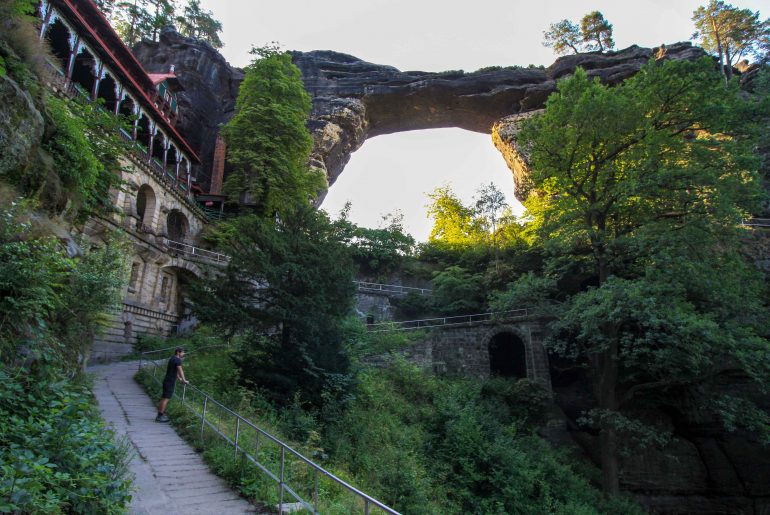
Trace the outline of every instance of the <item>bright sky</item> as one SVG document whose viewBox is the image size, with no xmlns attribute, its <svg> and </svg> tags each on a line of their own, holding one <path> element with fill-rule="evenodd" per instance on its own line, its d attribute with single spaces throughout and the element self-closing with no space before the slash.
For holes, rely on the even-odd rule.
<svg viewBox="0 0 770 515">
<path fill-rule="evenodd" d="M 267 0 L 202 0 L 200 4 L 224 24 L 222 54 L 236 67 L 249 63 L 249 48 L 277 40 L 285 50 L 336 50 L 374 63 L 390 65 L 402 70 L 439 71 L 461 69 L 469 72 L 489 65 L 550 65 L 556 57 L 542 45 L 542 32 L 553 22 L 566 18 L 576 21 L 592 10 L 600 10 L 613 25 L 616 48 L 621 49 L 634 44 L 650 47 L 689 39 L 694 30 L 691 20 L 692 12 L 708 0 L 556 0 L 488 0 L 484 2 L 449 2 L 445 0 Z M 439 129 L 382 136 L 368 140 L 350 161 L 321 206 L 335 215 L 348 199 L 352 202 L 351 219 L 360 225 L 376 227 L 384 214 L 399 210 L 404 213 L 406 229 L 419 240 L 426 240 L 431 226 L 425 214 L 426 194 L 447 183 L 468 203 L 480 185 L 495 182 L 513 205 L 513 177 L 488 136 L 455 129 Z M 769 0 L 734 0 L 733 5 L 760 11 L 763 17 L 770 15 Z"/>
</svg>

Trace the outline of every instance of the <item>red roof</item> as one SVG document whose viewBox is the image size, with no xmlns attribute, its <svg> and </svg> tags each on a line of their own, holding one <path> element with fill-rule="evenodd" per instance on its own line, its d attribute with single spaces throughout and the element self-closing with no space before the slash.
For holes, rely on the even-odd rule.
<svg viewBox="0 0 770 515">
<path fill-rule="evenodd" d="M 121 74 L 125 80 L 124 86 L 130 88 L 144 108 L 150 113 L 155 121 L 162 126 L 166 133 L 179 144 L 194 162 L 201 163 L 197 154 L 171 123 L 166 119 L 160 109 L 155 105 L 156 85 L 130 50 L 119 37 L 103 14 L 92 0 L 53 0 L 57 7 L 64 10 L 71 22 L 76 22 L 78 26 L 80 35 L 88 38 L 96 46 L 95 50 L 110 64 L 113 72 Z"/>
<path fill-rule="evenodd" d="M 168 79 L 176 79 L 176 74 L 172 73 L 159 74 L 149 73 L 148 76 L 150 78 L 154 85 L 156 85 Z"/>
</svg>

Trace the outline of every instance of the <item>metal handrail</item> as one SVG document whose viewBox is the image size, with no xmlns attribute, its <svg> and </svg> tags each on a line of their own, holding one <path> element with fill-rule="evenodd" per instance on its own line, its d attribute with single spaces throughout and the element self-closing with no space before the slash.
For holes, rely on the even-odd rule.
<svg viewBox="0 0 770 515">
<path fill-rule="evenodd" d="M 432 290 L 424 288 L 409 287 L 398 285 L 392 285 L 359 281 L 352 281 L 355 283 L 359 291 L 379 291 L 392 293 L 407 294 L 411 292 L 415 292 L 424 295 L 431 295 Z"/>
<path fill-rule="evenodd" d="M 204 249 L 180 242 L 164 238 L 164 244 L 171 249 L 178 251 L 191 256 L 199 256 L 206 259 L 212 260 L 218 263 L 227 263 L 231 259 L 227 255 Z"/>
<path fill-rule="evenodd" d="M 384 322 L 368 325 L 369 330 L 374 333 L 423 329 L 446 326 L 458 325 L 500 319 L 507 320 L 527 317 L 533 314 L 530 308 L 522 308 L 522 309 L 455 316 L 397 322 Z"/>
<path fill-rule="evenodd" d="M 400 513 L 351 485 L 306 457 L 279 439 L 260 428 L 252 422 L 218 401 L 202 390 L 190 384 L 183 384 L 180 402 L 201 421 L 200 433 L 202 438 L 206 426 L 226 442 L 231 445 L 236 456 L 240 452 L 242 457 L 250 462 L 279 486 L 279 513 L 283 513 L 285 491 L 312 514 L 321 514 L 318 510 L 318 474 L 325 476 L 363 501 L 365 514 L 370 515 L 372 506 L 392 515 L 400 515 Z M 305 500 L 296 490 L 286 483 L 285 470 L 287 452 L 312 469 L 314 474 L 313 501 Z M 256 455 L 259 449 L 259 435 L 276 444 L 280 449 L 280 470 L 277 475 L 261 463 Z M 209 406 L 215 406 L 234 417 L 236 422 L 235 434 L 231 437 L 221 430 L 219 423 L 206 418 Z M 251 454 L 239 442 L 242 427 L 249 427 L 254 430 L 257 436 L 255 456 Z M 197 411 L 187 400 L 189 392 L 193 392 L 203 398 L 202 412 Z M 146 361 L 153 366 L 152 378 L 160 385 L 156 372 L 160 364 L 156 361 Z M 156 353 L 166 349 L 160 349 L 141 354 Z M 144 367 L 145 360 L 140 360 L 140 369 Z M 174 393 L 175 397 L 179 398 L 178 394 Z"/>
<path fill-rule="evenodd" d="M 750 219 L 743 220 L 740 224 L 749 227 L 770 227 L 770 218 L 748 218 Z"/>
</svg>

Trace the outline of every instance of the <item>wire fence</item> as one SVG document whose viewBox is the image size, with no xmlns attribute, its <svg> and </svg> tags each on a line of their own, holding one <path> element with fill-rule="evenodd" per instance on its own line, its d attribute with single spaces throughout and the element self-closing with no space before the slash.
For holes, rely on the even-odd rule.
<svg viewBox="0 0 770 515">
<path fill-rule="evenodd" d="M 397 511 L 359 490 L 317 464 L 195 386 L 182 384 L 181 393 L 175 391 L 174 396 L 199 422 L 195 429 L 202 444 L 211 436 L 232 448 L 234 461 L 241 460 L 241 477 L 245 473 L 247 465 L 255 468 L 278 489 L 278 512 L 283 513 L 285 507 L 294 504 L 294 508 L 300 508 L 316 514 L 332 511 L 343 513 L 362 513 L 366 515 L 377 513 L 400 515 Z M 143 358 L 140 362 L 140 369 L 150 367 L 153 379 L 160 385 L 165 360 L 148 360 L 150 355 L 168 351 L 174 348 L 167 348 L 143 353 Z"/>
</svg>

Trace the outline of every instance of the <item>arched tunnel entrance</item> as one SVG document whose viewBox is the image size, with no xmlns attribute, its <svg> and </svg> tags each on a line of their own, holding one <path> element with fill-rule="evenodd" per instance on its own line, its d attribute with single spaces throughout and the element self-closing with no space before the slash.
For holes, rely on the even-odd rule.
<svg viewBox="0 0 770 515">
<path fill-rule="evenodd" d="M 501 332 L 492 337 L 488 345 L 490 364 L 490 372 L 493 377 L 500 377 L 521 379 L 527 377 L 526 356 L 526 352 L 524 344 L 520 337 L 512 332 Z"/>
</svg>

